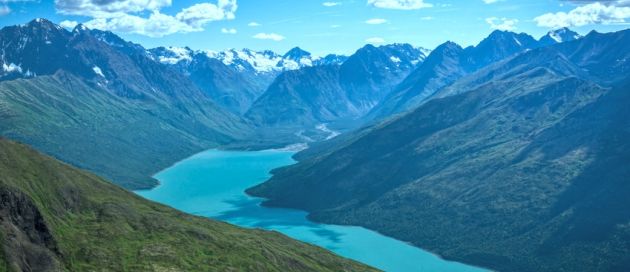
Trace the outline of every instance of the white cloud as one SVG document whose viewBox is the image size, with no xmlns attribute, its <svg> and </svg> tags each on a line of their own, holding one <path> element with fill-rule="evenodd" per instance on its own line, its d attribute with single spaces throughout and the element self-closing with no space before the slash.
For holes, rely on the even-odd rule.
<svg viewBox="0 0 630 272">
<path fill-rule="evenodd" d="M 628 1 L 616 1 L 607 5 L 597 2 L 579 6 L 568 12 L 546 13 L 533 19 L 539 27 L 557 28 L 598 24 L 606 24 L 625 23 L 626 19 L 630 18 L 630 9 Z"/>
<path fill-rule="evenodd" d="M 426 21 L 432 20 L 435 18 L 431 16 L 424 16 L 426 17 L 422 17 L 419 19 Z"/>
<path fill-rule="evenodd" d="M 389 9 L 410 10 L 425 8 L 428 8 L 433 6 L 432 4 L 426 3 L 422 0 L 367 0 L 367 4 L 379 8 Z"/>
<path fill-rule="evenodd" d="M 520 21 L 517 19 L 500 18 L 494 17 L 490 17 L 485 19 L 485 20 L 490 26 L 490 28 L 498 30 L 508 31 L 512 31 L 516 29 L 516 24 Z"/>
<path fill-rule="evenodd" d="M 65 20 L 59 23 L 60 26 L 71 29 L 75 28 L 78 24 L 78 22 L 77 21 Z"/>
<path fill-rule="evenodd" d="M 237 32 L 238 31 L 234 28 L 222 28 L 221 31 L 222 33 L 227 34 L 236 34 Z"/>
<path fill-rule="evenodd" d="M 266 40 L 281 41 L 285 39 L 285 37 L 281 35 L 274 33 L 259 33 L 255 35 L 254 34 L 253 38 L 258 39 Z"/>
<path fill-rule="evenodd" d="M 365 23 L 368 24 L 374 25 L 383 24 L 387 22 L 387 20 L 385 19 L 378 18 L 375 18 L 367 20 L 366 19 Z"/>
<path fill-rule="evenodd" d="M 96 17 L 101 18 L 105 17 L 120 16 L 127 13 L 135 13 L 148 10 L 158 10 L 164 7 L 170 6 L 173 0 L 104 0 L 55 0 L 55 6 L 58 12 L 69 15 L 75 15 Z"/>
<path fill-rule="evenodd" d="M 97 18 L 84 23 L 89 28 L 113 31 L 115 32 L 132 33 L 153 37 L 160 37 L 176 33 L 183 33 L 200 31 L 204 30 L 200 27 L 196 27 L 187 24 L 179 20 L 172 16 L 162 14 L 158 11 L 154 11 L 148 18 L 143 18 L 138 16 L 125 14 L 124 15 L 111 18 Z"/>
<path fill-rule="evenodd" d="M 256 22 L 251 22 L 247 24 L 249 25 L 247 26 L 253 27 L 257 27 L 262 25 Z"/>
<path fill-rule="evenodd" d="M 500 0 L 481 0 L 486 4 L 490 4 L 498 2 Z"/>
<path fill-rule="evenodd" d="M 204 24 L 211 21 L 226 20 L 230 20 L 234 19 L 237 6 L 236 0 L 219 0 L 217 4 L 205 3 L 196 4 L 184 9 L 175 16 L 178 20 L 195 27 L 200 27 Z"/>
<path fill-rule="evenodd" d="M 56 0 L 55 5 L 58 11 L 63 14 L 88 16 L 93 18 L 84 23 L 87 27 L 97 29 L 127 33 L 133 33 L 153 37 L 160 37 L 176 33 L 182 33 L 204 31 L 204 25 L 211 21 L 228 20 L 234 19 L 237 6 L 237 0 L 217 0 L 217 4 L 209 3 L 199 3 L 183 9 L 175 15 L 162 14 L 159 9 L 171 5 L 171 0 Z M 143 14 L 150 10 L 148 17 Z"/>
<path fill-rule="evenodd" d="M 12 11 L 11 10 L 8 6 L 4 5 L 6 6 L 0 6 L 0 16 L 3 16 L 8 14 Z"/>
<path fill-rule="evenodd" d="M 366 39 L 366 42 L 371 43 L 377 44 L 384 43 L 385 43 L 385 40 L 383 38 L 377 37 L 374 37 Z"/>
<path fill-rule="evenodd" d="M 331 28 L 337 28 L 341 27 L 341 25 L 335 24 L 334 25 L 330 25 Z"/>
<path fill-rule="evenodd" d="M 323 6 L 328 7 L 332 7 L 337 6 L 343 4 L 340 2 L 326 2 L 322 3 Z"/>
</svg>

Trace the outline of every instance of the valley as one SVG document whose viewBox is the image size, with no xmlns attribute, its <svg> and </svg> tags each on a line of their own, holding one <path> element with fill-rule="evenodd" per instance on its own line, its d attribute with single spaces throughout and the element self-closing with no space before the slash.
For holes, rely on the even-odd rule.
<svg viewBox="0 0 630 272">
<path fill-rule="evenodd" d="M 485 20 L 492 28 L 473 43 L 458 43 L 441 36 L 434 49 L 372 37 L 344 52 L 311 46 L 316 54 L 291 44 L 279 52 L 263 48 L 265 43 L 295 43 L 278 33 L 252 33 L 251 48 L 215 50 L 217 45 L 194 42 L 189 46 L 166 46 L 183 43 L 153 33 L 149 41 L 137 38 L 160 26 L 173 25 L 187 30 L 179 37 L 187 41 L 204 38 L 199 16 L 237 8 L 236 0 L 220 0 L 216 4 L 198 3 L 171 17 L 153 8 L 151 18 L 170 18 L 178 23 L 153 25 L 135 33 L 107 29 L 117 23 L 127 29 L 143 22 L 113 10 L 91 12 L 110 15 L 82 23 L 39 18 L 20 24 L 2 24 L 0 40 L 0 271 L 456 271 L 628 271 L 630 267 L 630 111 L 630 30 L 606 23 L 605 32 L 556 26 L 537 36 L 494 25 L 494 21 L 519 22 L 493 16 Z M 220 28 L 226 38 L 273 26 L 251 21 L 243 28 Z M 398 34 L 394 20 L 374 18 L 359 23 Z M 417 9 L 369 0 L 370 9 L 392 9 L 402 13 Z M 326 2 L 317 7 L 342 8 L 355 2 Z M 0 17 L 8 6 L 17 3 L 0 3 Z M 141 16 L 150 9 L 141 8 L 132 16 Z M 220 20 L 231 21 L 235 15 L 227 13 Z M 605 7 L 627 9 L 610 2 Z M 197 8 L 212 9 L 199 13 L 192 12 Z M 329 27 L 342 32 L 341 24 Z M 67 10 L 54 16 L 68 16 Z M 570 3 L 585 6 L 600 4 Z"/>
<path fill-rule="evenodd" d="M 160 186 L 151 190 L 135 192 L 146 198 L 191 214 L 208 217 L 249 228 L 259 228 L 277 231 L 295 239 L 320 246 L 340 255 L 372 266 L 385 271 L 398 272 L 415 271 L 474 272 L 486 270 L 457 263 L 445 261 L 433 254 L 414 247 L 408 244 L 359 227 L 318 224 L 308 220 L 304 211 L 268 208 L 260 205 L 261 199 L 250 197 L 244 193 L 245 189 L 262 182 L 269 178 L 271 170 L 294 163 L 291 157 L 295 152 L 278 150 L 253 151 L 226 151 L 210 150 L 192 156 L 157 174 L 155 178 L 160 181 Z"/>
</svg>

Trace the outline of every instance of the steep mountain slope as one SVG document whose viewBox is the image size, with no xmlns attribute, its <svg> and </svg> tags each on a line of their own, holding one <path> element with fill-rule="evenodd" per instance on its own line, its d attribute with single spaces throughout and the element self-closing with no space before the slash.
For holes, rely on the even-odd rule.
<svg viewBox="0 0 630 272">
<path fill-rule="evenodd" d="M 158 61 L 171 67 L 190 78 L 198 88 L 202 90 L 218 104 L 226 109 L 238 114 L 243 114 L 267 87 L 270 82 L 269 76 L 259 76 L 243 71 L 239 71 L 229 67 L 219 60 L 211 57 L 205 52 L 194 51 L 188 48 L 171 48 L 160 47 L 149 50 L 150 56 Z"/>
<path fill-rule="evenodd" d="M 270 181 L 247 191 L 252 194 L 269 198 L 268 205 L 306 209 L 313 219 L 335 223 L 361 225 L 435 251 L 445 257 L 506 271 L 627 271 L 630 267 L 630 213 L 624 207 L 630 188 L 627 181 L 630 146 L 625 139 L 630 137 L 628 111 L 630 80 L 625 72 L 627 61 L 609 63 L 608 59 L 628 60 L 628 48 L 622 48 L 628 31 L 590 35 L 578 41 L 530 51 L 509 61 L 473 74 L 461 85 L 472 89 L 430 100 L 408 113 L 345 139 L 314 154 L 308 154 L 299 164 L 278 170 Z M 602 83 L 611 82 L 616 88 L 604 88 L 588 79 Z M 613 73 L 606 77 L 599 71 L 587 67 L 596 67 Z M 563 52 L 569 48 L 574 53 L 567 57 Z"/>
<path fill-rule="evenodd" d="M 593 81 L 604 86 L 613 85 L 621 80 L 625 79 L 630 67 L 628 61 L 630 57 L 630 50 L 624 47 L 625 43 L 630 43 L 630 31 L 626 30 L 613 33 L 604 34 L 593 32 L 580 40 L 563 43 L 532 50 L 528 53 L 509 58 L 488 66 L 476 73 L 464 77 L 453 84 L 441 89 L 432 95 L 432 97 L 443 97 L 472 90 L 489 82 L 511 77 L 515 74 L 534 69 L 538 66 L 547 68 L 565 76 L 573 75 Z"/>
<path fill-rule="evenodd" d="M 367 112 L 387 94 L 392 87 L 409 73 L 416 65 L 424 59 L 424 54 L 422 50 L 403 44 L 396 44 L 378 47 L 370 45 L 363 47 L 345 61 L 341 66 L 327 65 L 301 69 L 297 71 L 289 71 L 281 74 L 267 90 L 252 106 L 245 116 L 259 124 L 278 126 L 307 126 L 347 119 L 354 119 L 360 117 Z"/>
<path fill-rule="evenodd" d="M 81 171 L 42 155 L 23 145 L 0 139 L 0 203 L 0 241 L 3 253 L 0 259 L 0 268 L 18 271 L 85 271 L 103 270 L 112 271 L 371 271 L 368 267 L 337 257 L 325 250 L 293 240 L 276 233 L 258 230 L 246 230 L 216 221 L 184 214 L 175 210 L 143 199 L 91 174 Z"/>
<path fill-rule="evenodd" d="M 420 104 L 441 88 L 449 85 L 464 76 L 497 61 L 539 46 L 536 40 L 524 33 L 519 34 L 511 32 L 497 30 L 493 32 L 476 46 L 472 46 L 464 49 L 452 42 L 446 42 L 431 52 L 425 61 L 417 68 L 376 106 L 369 115 L 369 119 L 380 119 L 412 109 Z"/>
<path fill-rule="evenodd" d="M 343 56 L 329 55 L 323 58 L 314 57 L 308 52 L 298 47 L 291 49 L 282 56 L 270 51 L 257 52 L 248 49 L 238 50 L 232 49 L 220 52 L 196 51 L 189 48 L 167 47 L 158 47 L 148 51 L 151 57 L 157 61 L 170 66 L 186 75 L 201 89 L 220 105 L 237 114 L 244 114 L 255 100 L 266 90 L 278 74 L 284 71 L 291 71 L 306 67 L 325 65 L 338 65 L 344 62 L 347 58 Z"/>
<path fill-rule="evenodd" d="M 150 59 L 141 46 L 126 42 L 111 33 L 90 30 L 80 26 L 69 32 L 43 19 L 37 19 L 24 26 L 5 27 L 0 32 L 0 44 L 3 50 L 2 62 L 15 64 L 21 70 L 3 74 L 4 81 L 0 81 L 0 113 L 3 117 L 0 127 L 0 135 L 24 141 L 49 154 L 80 167 L 90 170 L 128 188 L 145 188 L 156 184 L 149 176 L 175 161 L 203 149 L 239 139 L 249 132 L 249 128 L 237 117 L 223 110 L 208 96 L 183 75 Z"/>
</svg>

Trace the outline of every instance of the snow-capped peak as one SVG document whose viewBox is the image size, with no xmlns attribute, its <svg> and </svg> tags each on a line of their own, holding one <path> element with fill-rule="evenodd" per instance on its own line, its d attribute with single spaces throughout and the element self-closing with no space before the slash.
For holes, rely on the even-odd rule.
<svg viewBox="0 0 630 272">
<path fill-rule="evenodd" d="M 154 59 L 155 59 L 162 63 L 171 64 L 176 64 L 182 61 L 191 61 L 194 53 L 190 48 L 186 47 L 161 47 L 153 50 Z"/>
<path fill-rule="evenodd" d="M 567 28 L 561 28 L 559 29 L 553 30 L 549 32 L 539 40 L 543 45 L 549 45 L 559 43 L 567 42 L 575 40 L 582 38 L 582 36 L 575 32 Z"/>
<path fill-rule="evenodd" d="M 147 51 L 150 56 L 155 60 L 165 64 L 174 65 L 184 61 L 189 62 L 198 57 L 203 56 L 218 60 L 237 71 L 249 71 L 255 73 L 262 73 L 279 72 L 298 69 L 318 65 L 322 65 L 341 64 L 348 57 L 337 55 L 329 55 L 323 58 L 313 56 L 308 52 L 297 47 L 290 50 L 285 54 L 281 55 L 269 50 L 258 51 L 247 49 L 229 49 L 221 51 L 194 51 L 187 47 L 159 47 Z"/>
<path fill-rule="evenodd" d="M 557 42 L 559 43 L 572 40 L 579 39 L 581 36 L 577 33 L 572 31 L 567 28 L 563 28 L 555 30 L 549 32 L 549 36 Z"/>
</svg>

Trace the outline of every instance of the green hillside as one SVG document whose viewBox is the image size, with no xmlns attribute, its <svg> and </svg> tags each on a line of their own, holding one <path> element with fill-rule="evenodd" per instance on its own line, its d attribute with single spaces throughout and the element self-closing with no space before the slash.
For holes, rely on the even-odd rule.
<svg viewBox="0 0 630 272">
<path fill-rule="evenodd" d="M 175 104 L 169 99 L 158 97 L 136 100 L 121 97 L 105 89 L 90 85 L 74 75 L 62 71 L 50 76 L 42 76 L 30 79 L 20 79 L 0 82 L 0 135 L 27 143 L 44 152 L 64 161 L 107 178 L 125 187 L 134 189 L 150 187 L 156 183 L 150 177 L 156 172 L 185 157 L 210 147 L 231 141 L 234 137 L 248 131 L 237 118 L 217 110 L 215 106 L 206 100 L 184 101 Z M 223 128 L 220 133 L 214 128 Z"/>
<path fill-rule="evenodd" d="M 270 199 L 268 205 L 307 209 L 312 219 L 339 224 L 361 225 L 436 252 L 448 258 L 505 271 L 627 271 L 630 266 L 630 213 L 628 209 L 630 148 L 628 83 L 610 91 L 574 77 L 564 77 L 539 67 L 505 79 L 493 81 L 469 92 L 430 101 L 410 113 L 321 151 L 319 155 L 310 154 L 298 164 L 277 171 L 270 181 L 249 190 L 252 194 Z"/>
<path fill-rule="evenodd" d="M 0 271 L 238 271 L 373 271 L 370 268 L 336 256 L 325 250 L 296 241 L 274 232 L 241 229 L 228 224 L 185 214 L 164 206 L 150 202 L 115 186 L 91 174 L 71 167 L 39 153 L 21 144 L 0 139 L 0 205 L 0 240 L 3 246 L 0 252 Z"/>
</svg>

